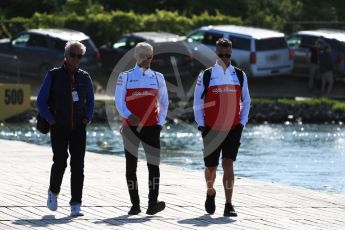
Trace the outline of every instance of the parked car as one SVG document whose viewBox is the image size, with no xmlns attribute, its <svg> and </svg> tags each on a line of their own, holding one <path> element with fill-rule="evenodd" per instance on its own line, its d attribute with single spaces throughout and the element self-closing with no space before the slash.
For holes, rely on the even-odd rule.
<svg viewBox="0 0 345 230">
<path fill-rule="evenodd" d="M 220 38 L 226 38 L 232 41 L 232 56 L 231 58 L 232 64 L 246 71 L 247 75 L 254 77 L 258 77 L 288 74 L 292 70 L 293 64 L 293 53 L 289 49 L 284 34 L 276 31 L 250 27 L 230 25 L 220 25 L 216 26 L 206 26 L 198 28 L 187 35 L 186 40 L 190 45 L 194 53 L 195 58 L 199 59 L 200 56 L 205 55 L 210 56 L 209 48 L 215 52 L 215 43 Z"/>
<path fill-rule="evenodd" d="M 81 60 L 80 67 L 84 69 L 92 74 L 100 69 L 100 55 L 92 40 L 88 36 L 81 32 L 67 29 L 54 29 L 32 29 L 24 31 L 15 36 L 11 39 L 4 39 L 0 40 L 0 71 L 11 73 L 16 73 L 27 75 L 33 75 L 43 77 L 47 71 L 53 67 L 60 66 L 64 60 L 64 51 L 65 45 L 68 40 L 77 40 L 83 43 L 87 49 L 85 56 Z"/>
<path fill-rule="evenodd" d="M 128 52 L 135 47 L 137 43 L 146 41 L 152 45 L 154 50 L 154 56 L 151 65 L 152 69 L 157 71 L 163 73 L 166 78 L 173 78 L 176 74 L 176 69 L 181 77 L 189 77 L 192 75 L 193 67 L 192 69 L 193 61 L 192 52 L 183 40 L 185 38 L 174 34 L 163 32 L 136 32 L 134 33 L 126 34 L 120 37 L 116 42 L 103 45 L 100 48 L 102 67 L 109 72 L 112 71 L 121 58 Z M 175 62 L 177 69 L 175 68 Z"/>
<path fill-rule="evenodd" d="M 309 75 L 310 55 L 310 48 L 314 46 L 316 40 L 320 37 L 321 44 L 321 48 L 327 45 L 331 48 L 331 53 L 334 65 L 334 72 L 335 76 L 339 77 L 345 75 L 345 31 L 338 30 L 324 29 L 317 30 L 299 31 L 287 37 L 288 44 L 290 48 L 294 49 L 294 68 L 292 72 L 294 75 L 307 76 Z"/>
</svg>

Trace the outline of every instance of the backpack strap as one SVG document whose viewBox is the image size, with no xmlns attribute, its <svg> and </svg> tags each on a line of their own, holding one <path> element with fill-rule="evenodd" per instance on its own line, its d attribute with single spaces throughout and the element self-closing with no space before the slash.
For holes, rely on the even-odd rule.
<svg viewBox="0 0 345 230">
<path fill-rule="evenodd" d="M 204 99 L 207 93 L 207 89 L 208 89 L 211 77 L 211 75 L 212 67 L 211 67 L 207 69 L 206 69 L 203 74 L 203 80 L 204 90 L 201 96 L 201 99 Z"/>
<path fill-rule="evenodd" d="M 240 83 L 241 88 L 243 87 L 244 77 L 243 72 L 240 68 L 236 67 L 234 67 L 237 77 Z"/>
<path fill-rule="evenodd" d="M 236 67 L 234 67 L 235 71 L 241 87 L 241 89 L 243 88 L 244 76 L 243 72 L 240 68 Z M 242 90 L 241 93 L 241 99 L 243 102 L 242 94 Z"/>
</svg>

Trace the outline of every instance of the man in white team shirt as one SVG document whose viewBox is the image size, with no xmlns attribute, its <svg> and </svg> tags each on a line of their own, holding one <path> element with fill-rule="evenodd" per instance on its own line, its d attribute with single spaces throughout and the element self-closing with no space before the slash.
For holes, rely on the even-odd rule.
<svg viewBox="0 0 345 230">
<path fill-rule="evenodd" d="M 229 40 L 221 38 L 216 43 L 216 53 L 218 57 L 215 65 L 208 69 L 200 73 L 195 90 L 194 97 L 194 111 L 195 119 L 198 125 L 198 130 L 202 133 L 204 149 L 205 177 L 207 188 L 207 192 L 205 206 L 207 213 L 213 214 L 216 208 L 215 203 L 216 192 L 213 186 L 215 181 L 217 167 L 219 163 L 220 154 L 222 151 L 222 166 L 224 171 L 223 182 L 226 200 L 223 216 L 237 216 L 232 203 L 232 197 L 234 181 L 233 163 L 236 159 L 243 128 L 247 122 L 250 106 L 250 97 L 245 73 L 241 70 L 231 65 L 232 44 Z"/>
<path fill-rule="evenodd" d="M 138 156 L 138 148 L 141 141 L 146 155 L 149 174 L 149 196 L 147 214 L 153 215 L 161 211 L 166 207 L 164 201 L 158 201 L 160 173 L 159 167 L 160 159 L 160 132 L 167 116 L 168 104 L 168 94 L 163 74 L 150 70 L 150 64 L 153 57 L 153 49 L 150 44 L 143 42 L 137 44 L 135 48 L 135 58 L 137 62 L 133 69 L 120 73 L 115 90 L 115 97 L 116 107 L 122 119 L 123 124 L 121 131 L 124 146 L 126 161 L 126 176 L 129 193 L 132 206 L 128 213 L 130 215 L 138 215 L 141 211 L 136 172 Z"/>
</svg>

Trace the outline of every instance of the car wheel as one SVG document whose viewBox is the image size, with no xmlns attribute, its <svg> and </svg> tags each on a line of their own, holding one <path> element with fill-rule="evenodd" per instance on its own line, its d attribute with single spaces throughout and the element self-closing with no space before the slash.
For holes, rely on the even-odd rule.
<svg viewBox="0 0 345 230">
<path fill-rule="evenodd" d="M 47 64 L 42 64 L 44 65 L 41 65 L 40 69 L 38 75 L 39 73 L 39 77 L 43 80 L 44 80 L 46 74 L 51 68 L 51 66 Z"/>
</svg>

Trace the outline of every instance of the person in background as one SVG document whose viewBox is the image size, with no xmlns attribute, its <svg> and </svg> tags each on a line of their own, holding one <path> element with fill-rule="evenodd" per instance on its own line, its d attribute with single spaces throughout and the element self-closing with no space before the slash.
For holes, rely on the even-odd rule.
<svg viewBox="0 0 345 230">
<path fill-rule="evenodd" d="M 315 42 L 314 46 L 310 48 L 310 63 L 309 82 L 309 89 L 313 89 L 315 79 L 317 79 L 319 75 L 319 63 L 320 45 L 320 38 L 318 38 Z"/>
<path fill-rule="evenodd" d="M 122 119 L 123 123 L 121 130 L 123 140 L 126 162 L 126 177 L 128 189 L 132 206 L 127 214 L 132 215 L 136 215 L 141 212 L 137 178 L 136 174 L 138 157 L 138 148 L 141 141 L 146 155 L 149 174 L 149 183 L 148 206 L 146 214 L 153 215 L 165 209 L 165 202 L 158 201 L 160 178 L 160 170 L 159 166 L 160 160 L 160 134 L 167 115 L 169 100 L 165 81 L 163 75 L 150 69 L 150 65 L 153 57 L 153 49 L 151 45 L 142 41 L 135 46 L 135 58 L 137 63 L 133 69 L 120 73 L 115 90 L 115 99 L 116 107 Z"/>
<path fill-rule="evenodd" d="M 214 189 L 217 167 L 219 163 L 220 154 L 222 151 L 222 165 L 224 173 L 223 178 L 223 183 L 226 201 L 223 216 L 238 216 L 232 204 L 232 198 L 234 182 L 234 176 L 233 163 L 237 157 L 242 131 L 248 120 L 248 116 L 250 108 L 250 98 L 247 81 L 247 77 L 243 71 L 231 65 L 232 44 L 229 40 L 221 38 L 216 43 L 216 48 L 217 60 L 215 65 L 199 74 L 194 94 L 194 111 L 195 119 L 198 125 L 198 129 L 202 134 L 204 150 L 205 176 L 207 191 L 205 205 L 206 212 L 210 214 L 214 213 L 216 208 L 215 203 L 216 190 Z"/>
<path fill-rule="evenodd" d="M 48 192 L 47 207 L 54 212 L 58 209 L 58 204 L 57 200 L 60 190 L 64 173 L 67 166 L 67 160 L 70 154 L 71 180 L 71 198 L 70 202 L 71 210 L 71 216 L 82 216 L 81 208 L 82 200 L 82 194 L 84 179 L 84 162 L 86 143 L 86 126 L 91 122 L 94 108 L 94 97 L 93 84 L 90 75 L 85 71 L 78 67 L 82 58 L 86 51 L 86 47 L 78 41 L 68 41 L 65 46 L 64 63 L 61 67 L 53 69 L 48 72 L 40 89 L 37 99 L 37 104 L 40 114 L 50 123 L 51 143 L 53 154 L 53 164 L 51 168 L 50 181 Z"/>
<path fill-rule="evenodd" d="M 334 80 L 333 71 L 334 68 L 331 53 L 331 48 L 327 45 L 326 45 L 323 50 L 320 54 L 320 66 L 321 86 L 321 94 L 327 97 L 328 97 L 332 89 Z M 327 88 L 326 90 L 326 86 L 327 84 Z"/>
</svg>

